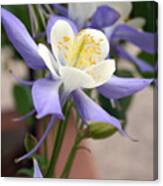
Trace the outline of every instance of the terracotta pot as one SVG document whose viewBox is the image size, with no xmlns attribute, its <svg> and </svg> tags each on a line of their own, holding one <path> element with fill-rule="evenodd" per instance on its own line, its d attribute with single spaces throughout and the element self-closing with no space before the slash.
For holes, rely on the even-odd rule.
<svg viewBox="0 0 163 186">
<path fill-rule="evenodd" d="M 10 111 L 8 112 L 2 112 L 1 125 L 1 164 L 2 162 L 1 171 L 2 177 L 13 177 L 18 176 L 16 173 L 18 169 L 27 165 L 28 166 L 26 163 L 26 161 L 21 163 L 17 164 L 14 163 L 14 159 L 20 156 L 24 153 L 25 153 L 24 148 L 24 138 L 25 134 L 28 130 L 29 129 L 29 125 L 27 125 L 23 122 L 15 123 L 11 120 L 14 118 L 16 118 L 19 116 L 15 113 L 17 112 Z"/>
</svg>

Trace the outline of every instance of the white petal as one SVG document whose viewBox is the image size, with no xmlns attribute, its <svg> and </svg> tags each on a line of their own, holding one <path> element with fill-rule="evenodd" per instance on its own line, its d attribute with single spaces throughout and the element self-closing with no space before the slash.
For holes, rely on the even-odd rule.
<svg viewBox="0 0 163 186">
<path fill-rule="evenodd" d="M 96 82 L 93 88 L 101 85 L 107 82 L 108 82 L 108 81 L 111 77 L 115 71 L 116 69 L 115 65 L 115 61 L 113 59 L 110 59 L 100 62 L 96 65 L 94 65 L 86 69 L 85 72 L 86 72 L 90 75 L 91 75 L 95 82 Z"/>
<path fill-rule="evenodd" d="M 130 2 L 107 2 L 107 5 L 114 9 L 118 12 L 119 12 L 120 16 L 120 19 L 123 20 L 127 19 L 132 10 L 132 3 Z"/>
<path fill-rule="evenodd" d="M 82 71 L 79 69 L 72 67 L 68 67 L 64 66 L 66 67 L 61 67 L 62 79 L 62 80 L 64 84 L 65 91 L 70 92 L 79 88 L 91 88 L 95 83 L 93 79 L 90 75 L 83 71 Z"/>
<path fill-rule="evenodd" d="M 48 48 L 43 44 L 39 44 L 38 47 L 38 52 L 42 58 L 44 60 L 45 64 L 50 71 L 54 76 L 55 77 L 57 77 L 58 76 L 56 72 L 57 72 L 59 68 L 57 62 L 52 55 Z"/>
<path fill-rule="evenodd" d="M 72 45 L 75 35 L 71 26 L 69 23 L 63 20 L 58 20 L 54 25 L 52 28 L 50 36 L 51 43 L 53 52 L 58 61 L 62 64 L 66 63 L 65 62 L 65 58 L 68 52 L 70 46 Z"/>
<path fill-rule="evenodd" d="M 77 22 L 79 27 L 81 28 L 89 19 L 92 16 L 96 9 L 99 4 L 100 3 L 69 3 L 68 6 L 68 14 L 71 19 Z"/>
<path fill-rule="evenodd" d="M 139 29 L 140 29 L 145 25 L 146 21 L 144 18 L 138 17 L 137 18 L 129 19 L 131 20 L 127 21 L 127 25 L 128 25 L 134 28 Z"/>
</svg>

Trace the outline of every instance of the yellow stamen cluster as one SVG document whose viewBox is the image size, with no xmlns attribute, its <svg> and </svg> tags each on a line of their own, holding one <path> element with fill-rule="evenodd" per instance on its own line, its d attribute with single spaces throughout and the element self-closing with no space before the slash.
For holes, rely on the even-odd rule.
<svg viewBox="0 0 163 186">
<path fill-rule="evenodd" d="M 63 38 L 65 42 L 66 42 L 70 41 L 70 37 L 66 36 L 63 37 Z"/>
<path fill-rule="evenodd" d="M 73 51 L 71 53 L 71 65 L 81 69 L 83 69 L 89 66 L 97 63 L 99 59 L 100 53 L 101 55 L 100 47 L 100 43 L 96 41 L 95 40 L 92 35 L 82 32 L 80 32 L 76 37 L 73 44 Z"/>
<path fill-rule="evenodd" d="M 95 65 L 100 59 L 101 55 L 101 51 L 100 44 L 102 41 L 101 39 L 97 41 L 98 40 L 95 40 L 93 36 L 86 32 L 82 31 L 74 38 L 73 42 L 68 36 L 63 36 L 62 40 L 58 42 L 58 47 L 61 51 L 62 49 L 63 57 L 64 59 L 67 64 L 67 65 L 77 67 L 75 68 L 85 69 L 85 68 L 90 66 L 91 65 Z"/>
</svg>

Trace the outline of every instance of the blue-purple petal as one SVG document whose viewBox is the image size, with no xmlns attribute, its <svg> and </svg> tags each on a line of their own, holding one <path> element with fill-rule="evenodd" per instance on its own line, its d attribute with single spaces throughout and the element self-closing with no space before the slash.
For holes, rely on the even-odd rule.
<svg viewBox="0 0 163 186">
<path fill-rule="evenodd" d="M 1 8 L 1 13 L 2 23 L 9 39 L 13 45 L 19 53 L 23 58 L 28 66 L 33 69 L 38 69 L 45 68 L 45 65 L 42 59 L 38 53 L 36 44 L 30 35 L 22 22 L 16 17 L 11 13 L 3 8 Z"/>
<path fill-rule="evenodd" d="M 148 86 L 152 83 L 153 79 L 149 79 L 131 78 L 125 78 L 114 76 L 108 81 L 108 82 L 101 86 L 97 88 L 98 92 L 109 99 L 117 99 L 132 95 L 133 94 L 142 90 Z"/>
<path fill-rule="evenodd" d="M 33 177 L 36 178 L 43 178 L 43 176 L 39 167 L 38 163 L 36 159 L 33 159 L 34 172 Z"/>
<path fill-rule="evenodd" d="M 48 23 L 46 29 L 48 43 L 50 43 L 50 35 L 52 27 L 53 27 L 56 22 L 56 21 L 61 20 L 67 21 L 71 26 L 75 34 L 79 31 L 78 30 L 77 27 L 73 21 L 65 17 L 53 15 L 49 18 Z"/>
<path fill-rule="evenodd" d="M 35 81 L 32 88 L 32 95 L 34 106 L 37 112 L 37 118 L 40 118 L 50 114 L 55 114 L 58 118 L 63 119 L 63 115 L 61 106 L 60 101 L 59 92 L 58 94 L 60 82 L 48 79 L 40 79 L 36 81 Z"/>
<path fill-rule="evenodd" d="M 91 19 L 91 26 L 95 28 L 101 29 L 112 25 L 113 24 L 118 20 L 120 16 L 118 12 L 117 11 L 113 9 L 108 6 L 103 5 L 103 6 L 98 7 L 96 11 L 93 15 Z"/>
<path fill-rule="evenodd" d="M 77 108 L 78 112 L 79 112 L 82 119 L 85 123 L 96 122 L 101 122 L 110 124 L 117 128 L 121 133 L 125 135 L 125 133 L 123 130 L 119 120 L 114 117 L 110 115 L 102 108 L 90 98 L 82 91 L 81 90 L 77 90 L 72 93 L 73 99 Z"/>
<path fill-rule="evenodd" d="M 63 6 L 59 4 L 52 4 L 52 5 L 58 12 L 59 13 L 66 17 L 68 17 L 68 10 Z"/>
<path fill-rule="evenodd" d="M 136 29 L 124 24 L 120 24 L 122 25 L 117 26 L 114 31 L 111 37 L 112 41 L 116 41 L 123 40 L 130 42 L 137 46 L 143 50 L 150 53 L 155 53 L 157 50 L 157 34 L 155 33 L 150 33 L 136 30 Z M 107 33 L 106 34 L 107 36 Z"/>
<path fill-rule="evenodd" d="M 116 46 L 114 45 L 115 46 L 111 45 L 113 46 L 111 47 L 114 51 L 118 57 L 129 60 L 130 61 L 137 65 L 138 68 L 143 72 L 153 72 L 155 71 L 154 67 L 149 64 L 148 64 L 143 60 L 133 55 L 128 52 L 127 52 L 121 47 L 117 45 Z"/>
</svg>

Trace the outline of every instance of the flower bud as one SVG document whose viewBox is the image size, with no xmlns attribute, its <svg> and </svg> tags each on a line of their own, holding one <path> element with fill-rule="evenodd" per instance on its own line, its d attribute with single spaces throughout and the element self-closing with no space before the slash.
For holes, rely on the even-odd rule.
<svg viewBox="0 0 163 186">
<path fill-rule="evenodd" d="M 114 126 L 113 128 L 113 125 L 105 123 L 99 122 L 93 122 L 89 124 L 87 137 L 89 137 L 95 139 L 103 139 L 109 137 L 114 134 L 117 130 Z"/>
</svg>

